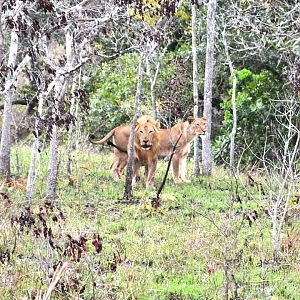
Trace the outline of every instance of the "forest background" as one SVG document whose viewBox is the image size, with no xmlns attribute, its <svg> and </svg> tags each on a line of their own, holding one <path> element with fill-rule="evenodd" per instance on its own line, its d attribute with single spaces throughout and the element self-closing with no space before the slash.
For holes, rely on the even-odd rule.
<svg viewBox="0 0 300 300">
<path fill-rule="evenodd" d="M 42 1 L 0 0 L 0 68 L 2 123 L 0 154 L 0 171 L 2 175 L 0 228 L 2 235 L 0 243 L 1 282 L 0 289 L 5 298 L 47 299 L 51 296 L 59 299 L 74 297 L 85 299 L 232 299 L 254 298 L 299 299 L 299 210 L 300 44 L 300 4 L 296 1 L 157 1 L 153 0 L 121 1 Z M 111 159 L 111 149 L 104 147 L 99 155 L 86 140 L 91 132 L 101 137 L 117 125 L 130 123 L 137 110 L 159 119 L 162 127 L 169 127 L 191 115 L 205 115 L 209 117 L 208 144 L 202 147 L 204 166 L 207 158 L 212 166 L 201 171 L 206 176 L 193 176 L 192 183 L 177 187 L 168 181 L 159 207 L 153 207 L 151 191 L 134 190 L 133 199 L 122 202 L 123 183 L 113 184 L 108 170 Z M 161 180 L 166 165 L 160 162 L 162 166 L 158 172 L 157 183 Z M 176 253 L 171 252 L 178 239 L 183 242 Z M 73 216 L 79 211 L 81 222 Z M 149 223 L 153 231 L 146 233 Z M 210 62 L 214 69 L 206 69 Z"/>
</svg>

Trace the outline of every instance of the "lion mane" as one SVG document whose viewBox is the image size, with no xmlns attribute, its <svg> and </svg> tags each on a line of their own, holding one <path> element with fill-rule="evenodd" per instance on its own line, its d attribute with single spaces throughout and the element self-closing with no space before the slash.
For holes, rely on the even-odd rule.
<svg viewBox="0 0 300 300">
<path fill-rule="evenodd" d="M 145 166 L 145 184 L 147 188 L 152 187 L 154 181 L 154 177 L 156 169 L 158 157 L 158 152 L 160 139 L 159 130 L 159 121 L 155 121 L 152 117 L 148 116 L 143 116 L 138 119 L 135 129 L 134 146 L 134 155 L 133 178 L 133 182 L 137 181 L 139 177 L 139 170 L 141 166 Z"/>
</svg>

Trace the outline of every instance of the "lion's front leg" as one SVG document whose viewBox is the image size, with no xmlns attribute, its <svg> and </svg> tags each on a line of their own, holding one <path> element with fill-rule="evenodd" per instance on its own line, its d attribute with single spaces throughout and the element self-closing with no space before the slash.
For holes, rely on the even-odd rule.
<svg viewBox="0 0 300 300">
<path fill-rule="evenodd" d="M 145 167 L 145 170 L 147 170 L 147 177 L 145 177 L 145 180 L 146 188 L 150 188 L 153 187 L 154 181 L 154 177 L 157 165 L 157 159 L 153 160 L 152 159 L 151 163 L 147 164 L 149 165 Z"/>
<path fill-rule="evenodd" d="M 140 179 L 140 178 L 139 174 L 141 165 L 140 164 L 138 160 L 135 160 L 134 162 L 133 169 L 132 184 L 133 185 L 135 185 Z"/>
<path fill-rule="evenodd" d="M 182 180 L 183 181 L 188 183 L 192 182 L 190 180 L 186 179 L 186 162 L 187 156 L 183 156 L 179 161 L 179 176 Z"/>
<path fill-rule="evenodd" d="M 173 179 L 176 184 L 181 183 L 182 181 L 179 175 L 179 172 L 180 160 L 179 156 L 175 154 L 172 159 L 172 165 L 173 175 Z"/>
<path fill-rule="evenodd" d="M 149 168 L 148 170 L 148 165 L 145 165 L 145 170 L 144 174 L 145 180 L 148 178 Z"/>
</svg>

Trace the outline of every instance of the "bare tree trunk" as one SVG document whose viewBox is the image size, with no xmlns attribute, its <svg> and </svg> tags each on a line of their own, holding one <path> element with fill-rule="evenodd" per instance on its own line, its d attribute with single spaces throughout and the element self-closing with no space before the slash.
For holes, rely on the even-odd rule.
<svg viewBox="0 0 300 300">
<path fill-rule="evenodd" d="M 75 60 L 75 48 L 74 50 L 75 44 L 73 26 L 70 25 L 66 30 L 65 36 L 66 46 L 66 63 L 68 68 L 72 68 L 74 64 Z M 67 155 L 67 176 L 69 180 L 69 183 L 71 183 L 71 165 L 72 163 L 71 154 L 73 134 L 73 126 L 72 121 L 69 125 L 68 134 Z M 77 76 L 73 76 L 73 79 L 71 92 L 70 109 L 70 113 L 72 117 L 74 117 L 75 111 L 75 98 L 74 93 L 76 89 L 77 83 Z"/>
<path fill-rule="evenodd" d="M 47 98 L 52 91 L 58 78 L 56 76 L 46 90 L 45 82 L 42 83 L 41 91 L 38 98 L 38 114 L 36 117 L 35 122 L 33 142 L 32 147 L 31 154 L 31 158 L 29 170 L 27 180 L 27 184 L 25 198 L 25 207 L 29 208 L 30 206 L 32 195 L 34 183 L 38 172 L 36 169 L 36 161 L 39 155 L 40 140 L 39 142 L 40 134 L 39 129 L 41 120 L 43 119 L 43 108 L 45 99 Z M 47 44 L 47 39 L 45 35 L 41 40 L 42 46 L 46 53 L 48 53 Z"/>
<path fill-rule="evenodd" d="M 149 64 L 149 60 L 147 57 L 146 62 L 146 72 L 148 76 L 150 83 L 151 105 L 152 103 L 152 115 L 155 120 L 157 119 L 157 109 L 156 105 L 155 92 L 154 88 L 156 81 L 159 67 L 160 63 L 159 62 L 156 71 L 156 73 L 154 77 L 152 77 L 150 63 Z"/>
<path fill-rule="evenodd" d="M 273 256 L 274 264 L 278 263 L 279 255 L 279 244 L 282 230 L 289 208 L 289 203 L 291 198 L 295 193 L 297 189 L 297 178 L 299 178 L 299 173 L 296 175 L 297 169 L 296 165 L 299 160 L 300 130 L 292 122 L 293 117 L 298 107 L 297 102 L 293 96 L 286 105 L 286 111 L 284 114 L 285 121 L 288 121 L 288 124 L 284 124 L 288 129 L 287 135 L 284 139 L 284 145 L 283 150 L 282 163 L 279 186 L 279 190 L 277 195 L 274 195 L 273 191 L 270 191 L 270 203 L 274 205 L 271 213 L 272 225 L 272 236 Z"/>
<path fill-rule="evenodd" d="M 150 82 L 151 104 L 152 102 L 152 115 L 155 120 L 158 118 L 157 108 L 156 104 L 155 86 L 159 72 L 160 68 L 161 61 L 167 49 L 167 47 L 165 47 L 160 56 L 156 65 L 156 68 L 154 76 L 152 76 L 150 63 L 149 61 L 149 57 L 146 58 L 146 72 Z M 151 50 L 149 51 L 152 52 L 153 52 L 157 46 L 157 44 L 153 45 Z M 149 55 L 152 53 L 148 54 Z"/>
<path fill-rule="evenodd" d="M 57 155 L 58 149 L 58 144 L 57 125 L 55 124 L 52 125 L 49 153 L 48 173 L 47 182 L 47 187 L 46 202 L 50 202 L 55 199 L 56 195 L 56 187 L 58 168 L 58 159 Z"/>
<path fill-rule="evenodd" d="M 16 162 L 15 165 L 16 169 L 17 177 L 20 177 L 21 175 L 20 159 L 19 156 L 19 145 L 20 141 L 19 136 L 19 125 L 22 124 L 23 119 L 18 122 L 18 125 L 15 119 L 13 113 L 12 115 L 12 120 L 14 125 L 14 129 L 15 147 L 15 158 Z"/>
<path fill-rule="evenodd" d="M 30 207 L 32 194 L 34 183 L 35 172 L 36 160 L 38 153 L 39 145 L 38 128 L 37 130 L 38 125 L 38 121 L 36 119 L 35 128 L 35 135 L 32 147 L 31 154 L 31 159 L 28 176 L 27 179 L 26 193 L 25 196 L 25 207 L 28 208 Z"/>
<path fill-rule="evenodd" d="M 193 89 L 194 111 L 194 117 L 197 118 L 199 117 L 199 104 L 198 83 L 198 72 L 197 45 L 197 5 L 195 2 L 191 4 L 192 14 L 192 45 L 193 67 Z M 200 171 L 199 162 L 199 138 L 196 136 L 194 139 L 194 151 L 193 172 L 194 176 L 199 176 Z"/>
<path fill-rule="evenodd" d="M 225 29 L 222 33 L 223 39 L 223 43 L 225 48 L 225 52 L 229 66 L 231 76 L 233 80 L 232 87 L 232 106 L 231 104 L 232 110 L 233 118 L 232 120 L 233 124 L 231 133 L 230 134 L 230 175 L 233 176 L 235 175 L 235 139 L 237 128 L 237 120 L 236 99 L 236 89 L 237 79 L 234 70 L 232 62 L 230 56 L 227 43 L 225 33 Z"/>
<path fill-rule="evenodd" d="M 46 202 L 50 202 L 56 198 L 56 187 L 58 171 L 58 127 L 55 123 L 52 124 L 50 144 L 49 153 L 48 173 L 47 182 L 47 191 L 45 199 Z M 52 116 L 53 122 L 59 113 L 59 104 L 62 98 L 65 96 L 68 84 L 69 79 L 65 79 L 59 75 L 55 85 L 55 90 L 56 90 L 54 100 L 55 101 Z"/>
<path fill-rule="evenodd" d="M 79 159 L 80 145 L 79 143 L 81 135 L 81 119 L 79 113 L 79 104 L 78 99 L 75 100 L 77 100 L 75 104 L 75 116 L 76 120 L 75 139 L 75 144 L 76 162 L 76 178 L 77 176 L 76 184 L 76 188 L 77 192 L 79 192 L 80 184 L 79 177 L 80 179 L 80 168 Z M 81 72 L 79 75 L 79 78 L 81 78 Z M 79 88 L 80 86 L 80 81 L 79 83 Z"/>
<path fill-rule="evenodd" d="M 25 207 L 28 208 L 30 207 L 32 194 L 36 172 L 36 161 L 39 151 L 39 128 L 40 118 L 42 118 L 43 109 L 44 97 L 45 92 L 42 92 L 39 97 L 38 106 L 38 116 L 37 116 L 35 121 L 34 136 L 32 148 L 31 153 L 31 159 L 27 180 L 26 192 L 25 197 Z"/>
<path fill-rule="evenodd" d="M 67 175 L 69 182 L 70 183 L 71 183 L 72 167 L 72 160 L 71 155 L 73 140 L 73 124 L 72 121 L 69 125 L 68 134 L 67 154 Z M 75 117 L 76 105 L 75 101 L 76 101 L 74 93 L 77 87 L 77 76 L 74 76 L 73 79 L 72 87 L 71 92 L 70 111 L 71 116 L 74 117 Z"/>
<path fill-rule="evenodd" d="M 5 48 L 4 50 L 4 37 L 2 27 L 2 14 L 3 0 L 0 0 L 0 65 L 1 67 L 4 59 Z"/>
<path fill-rule="evenodd" d="M 12 102 L 15 94 L 13 84 L 14 80 L 15 80 L 13 75 L 16 63 L 18 50 L 18 39 L 17 30 L 13 29 L 11 32 L 11 38 L 9 54 L 8 63 L 7 65 L 8 69 L 8 73 L 7 78 L 5 84 L 4 103 L 3 120 L 1 137 L 0 152 L 0 172 L 7 180 L 10 176 L 10 126 L 12 114 Z"/>
<path fill-rule="evenodd" d="M 56 198 L 56 187 L 58 171 L 58 128 L 56 124 L 52 124 L 52 128 L 49 153 L 48 173 L 47 190 L 46 201 L 50 201 Z M 62 76 L 58 76 L 55 87 L 54 108 L 52 116 L 54 121 L 59 114 L 59 105 L 61 101 L 65 96 L 70 82 L 70 75 L 69 74 Z M 66 57 L 66 63 L 65 68 L 71 70 L 74 66 L 75 59 L 74 50 L 74 43 L 75 45 L 73 27 L 74 26 L 70 25 L 65 30 Z"/>
<path fill-rule="evenodd" d="M 237 130 L 237 119 L 236 100 L 236 89 L 237 79 L 233 68 L 231 63 L 230 69 L 231 75 L 233 79 L 232 90 L 232 100 L 233 124 L 232 130 L 230 134 L 230 175 L 233 176 L 235 175 L 235 138 Z"/>
<path fill-rule="evenodd" d="M 202 140 L 202 161 L 203 175 L 207 175 L 210 176 L 212 171 L 212 166 L 211 143 L 211 132 L 212 110 L 212 82 L 213 78 L 214 52 L 215 25 L 215 15 L 217 0 L 210 0 L 208 5 L 207 20 L 207 36 L 206 59 L 205 71 L 204 94 L 204 108 L 203 115 L 207 117 L 208 120 L 206 130 L 206 136 Z"/>
<path fill-rule="evenodd" d="M 139 114 L 139 103 L 141 95 L 142 83 L 142 77 L 144 60 L 143 53 L 141 53 L 139 66 L 138 69 L 138 79 L 134 105 L 134 116 L 131 123 L 131 127 L 129 140 L 128 145 L 128 159 L 126 175 L 125 186 L 124 194 L 123 198 L 128 201 L 132 196 L 132 178 L 133 174 L 134 152 L 134 132 L 136 124 Z"/>
</svg>

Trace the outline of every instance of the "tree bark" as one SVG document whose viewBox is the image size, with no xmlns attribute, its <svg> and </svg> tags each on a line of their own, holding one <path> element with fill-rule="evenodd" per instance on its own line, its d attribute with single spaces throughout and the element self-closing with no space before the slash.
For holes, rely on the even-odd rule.
<svg viewBox="0 0 300 300">
<path fill-rule="evenodd" d="M 37 102 L 38 110 L 37 115 L 35 121 L 34 134 L 32 147 L 31 154 L 31 158 L 29 170 L 27 180 L 26 192 L 25 197 L 25 207 L 28 208 L 30 207 L 32 195 L 35 179 L 38 173 L 36 169 L 36 161 L 39 156 L 39 151 L 40 143 L 39 139 L 40 131 L 39 133 L 40 122 L 43 118 L 43 109 L 45 100 L 52 91 L 55 85 L 57 78 L 56 76 L 50 84 L 46 90 L 46 85 L 44 81 L 42 81 L 41 91 L 38 97 L 38 104 Z M 44 52 L 48 53 L 47 44 L 47 39 L 45 35 L 41 39 L 42 46 L 46 51 Z"/>
<path fill-rule="evenodd" d="M 150 83 L 151 105 L 152 103 L 152 115 L 155 120 L 157 119 L 157 109 L 155 95 L 155 91 L 154 89 L 156 81 L 159 68 L 160 64 L 158 61 L 158 63 L 155 75 L 156 76 L 152 77 L 150 64 L 148 58 L 146 60 L 146 72 L 148 76 Z"/>
<path fill-rule="evenodd" d="M 154 50 L 156 49 L 157 45 L 157 43 L 156 42 L 153 46 L 152 44 L 152 49 L 149 51 L 148 56 L 146 59 L 146 73 L 149 79 L 150 83 L 151 102 L 152 104 L 152 115 L 155 120 L 157 120 L 158 116 L 156 102 L 155 88 L 155 84 L 156 84 L 160 68 L 161 62 L 166 52 L 167 48 L 167 47 L 164 48 L 159 58 L 158 57 L 158 62 L 156 63 L 156 67 L 154 76 L 152 76 L 150 63 L 149 61 L 149 57 Z"/>
<path fill-rule="evenodd" d="M 35 121 L 34 136 L 31 153 L 31 159 L 27 180 L 26 192 L 25 197 L 25 207 L 28 208 L 30 207 L 33 189 L 35 176 L 36 174 L 36 161 L 39 151 L 39 132 L 38 128 L 39 128 L 40 119 L 38 118 L 42 118 L 42 113 L 44 98 L 44 92 L 42 92 L 39 98 L 39 102 L 38 105 L 39 107 L 38 112 L 38 116 Z"/>
<path fill-rule="evenodd" d="M 25 207 L 28 208 L 30 207 L 33 189 L 34 184 L 34 180 L 36 172 L 35 168 L 36 164 L 36 160 L 38 153 L 39 146 L 38 127 L 38 122 L 36 119 L 35 126 L 35 135 L 32 147 L 31 154 L 31 159 L 27 180 L 26 192 L 25 197 Z"/>
<path fill-rule="evenodd" d="M 216 10 L 217 0 L 210 0 L 208 5 L 207 20 L 207 36 L 206 59 L 205 72 L 204 95 L 204 108 L 203 115 L 207 117 L 208 121 L 206 131 L 206 136 L 202 140 L 202 163 L 203 175 L 210 176 L 212 171 L 212 166 L 211 143 L 211 133 L 212 111 L 212 82 L 213 78 L 214 52 L 215 25 L 215 14 Z"/>
<path fill-rule="evenodd" d="M 77 176 L 76 185 L 76 191 L 79 192 L 80 188 L 80 180 L 79 182 L 80 174 L 80 163 L 79 159 L 80 151 L 80 143 L 79 143 L 81 135 L 81 118 L 79 114 L 79 103 L 78 99 L 75 100 L 77 100 L 75 104 L 75 143 L 76 163 L 76 178 Z M 79 73 L 79 81 L 81 77 L 81 70 Z M 80 86 L 80 80 L 79 82 L 79 88 Z"/>
<path fill-rule="evenodd" d="M 66 29 L 65 37 L 66 43 L 66 59 L 67 59 L 66 63 L 68 67 L 68 68 L 72 68 L 74 64 L 75 60 L 75 46 L 74 31 L 73 26 L 68 26 Z M 68 132 L 67 156 L 67 176 L 69 180 L 70 184 L 71 182 L 72 168 L 72 164 L 71 153 L 73 141 L 73 126 L 72 121 L 69 125 Z M 75 114 L 75 98 L 74 93 L 76 89 L 77 85 L 77 76 L 73 75 L 73 79 L 72 84 L 70 102 L 70 113 L 73 118 Z"/>
<path fill-rule="evenodd" d="M 67 176 L 70 182 L 72 174 L 72 161 L 71 154 L 73 142 L 73 123 L 71 123 L 69 124 L 68 135 L 67 154 Z M 77 77 L 75 76 L 74 75 L 73 80 L 71 92 L 70 109 L 70 113 L 73 118 L 75 116 L 76 106 L 74 92 L 76 90 L 77 84 Z"/>
<path fill-rule="evenodd" d="M 4 50 L 4 37 L 2 27 L 2 14 L 3 0 L 0 0 L 0 65 L 1 67 L 4 59 L 5 48 Z"/>
<path fill-rule="evenodd" d="M 47 187 L 46 202 L 53 201 L 56 197 L 56 190 L 58 171 L 58 127 L 55 123 L 52 126 L 49 154 L 48 174 Z M 52 116 L 54 121 L 58 115 L 59 117 L 59 107 L 61 100 L 65 97 L 70 81 L 70 74 L 63 75 L 65 76 L 60 75 L 57 80 L 55 86 L 54 108 Z M 75 58 L 74 43 L 75 45 L 73 27 L 74 26 L 70 25 L 65 28 L 66 59 L 65 69 L 70 70 L 75 68 Z M 74 104 L 72 108 L 74 114 Z"/>
<path fill-rule="evenodd" d="M 47 182 L 47 190 L 46 199 L 45 197 L 46 202 L 50 202 L 56 198 L 56 187 L 58 168 L 58 154 L 57 156 L 58 148 L 58 144 L 57 125 L 55 124 L 52 125 L 49 153 L 48 173 Z"/>
<path fill-rule="evenodd" d="M 231 58 L 229 52 L 225 34 L 225 29 L 222 34 L 223 38 L 223 43 L 225 48 L 225 52 L 230 71 L 231 76 L 233 81 L 232 84 L 232 105 L 231 103 L 233 117 L 232 122 L 233 123 L 232 130 L 230 134 L 230 175 L 233 176 L 235 175 L 235 139 L 237 128 L 237 120 L 236 99 L 236 89 L 237 79 L 234 70 Z"/>
<path fill-rule="evenodd" d="M 32 194 L 35 178 L 37 173 L 35 168 L 36 166 L 36 160 L 38 156 L 39 152 L 39 127 L 40 121 L 43 117 L 43 106 L 45 100 L 51 92 L 54 87 L 58 85 L 59 77 L 58 75 L 48 87 L 47 91 L 41 93 L 39 97 L 38 106 L 38 116 L 36 119 L 35 124 L 34 137 L 31 154 L 31 159 L 29 171 L 27 181 L 26 193 L 25 198 L 25 206 L 30 207 L 31 200 Z M 48 185 L 47 192 L 46 201 L 51 201 L 55 196 L 55 190 L 57 171 L 54 175 L 56 169 L 55 165 L 57 165 L 57 154 L 50 152 L 55 150 L 51 148 L 52 147 L 57 149 L 57 144 L 56 146 L 51 144 L 52 139 L 53 135 L 51 135 L 49 160 L 48 173 Z M 53 176 L 49 178 L 50 168 L 55 171 L 50 171 Z M 51 162 L 50 156 L 55 162 L 51 163 L 51 168 L 50 165 L 50 160 Z M 54 131 L 54 137 L 56 134 Z"/>
<path fill-rule="evenodd" d="M 197 48 L 197 5 L 195 2 L 191 4 L 192 14 L 192 46 L 193 68 L 193 89 L 194 111 L 194 117 L 197 118 L 199 117 L 199 103 L 198 82 L 198 69 Z M 200 171 L 199 162 L 199 138 L 196 136 L 194 139 L 194 153 L 193 172 L 194 176 L 199 176 Z"/>
<path fill-rule="evenodd" d="M 8 71 L 7 78 L 5 83 L 4 102 L 3 121 L 2 128 L 0 150 L 0 173 L 8 180 L 10 176 L 10 133 L 11 135 L 10 126 L 12 114 L 12 103 L 15 93 L 13 85 L 14 79 L 13 73 L 16 65 L 18 49 L 18 45 L 19 39 L 18 40 L 17 30 L 14 28 L 11 32 L 11 37 L 9 55 L 8 62 L 7 67 L 8 65 Z"/>
<path fill-rule="evenodd" d="M 58 126 L 54 123 L 52 126 L 50 143 L 49 154 L 48 170 L 47 185 L 47 191 L 45 199 L 46 202 L 50 202 L 56 198 L 56 187 L 58 171 Z M 68 79 L 64 79 L 62 75 L 59 75 L 55 85 L 55 94 L 54 101 L 55 101 L 53 110 L 52 119 L 55 120 L 57 115 L 59 111 L 59 104 L 62 98 L 65 96 L 68 85 Z"/>
<path fill-rule="evenodd" d="M 139 103 L 141 95 L 142 83 L 142 77 L 144 60 L 143 53 L 141 53 L 140 61 L 138 69 L 138 79 L 134 105 L 134 116 L 131 123 L 131 128 L 129 140 L 128 145 L 128 160 L 126 173 L 125 186 L 124 194 L 123 199 L 128 200 L 132 198 L 132 178 L 133 174 L 134 152 L 134 132 L 137 120 L 139 115 Z"/>
</svg>

